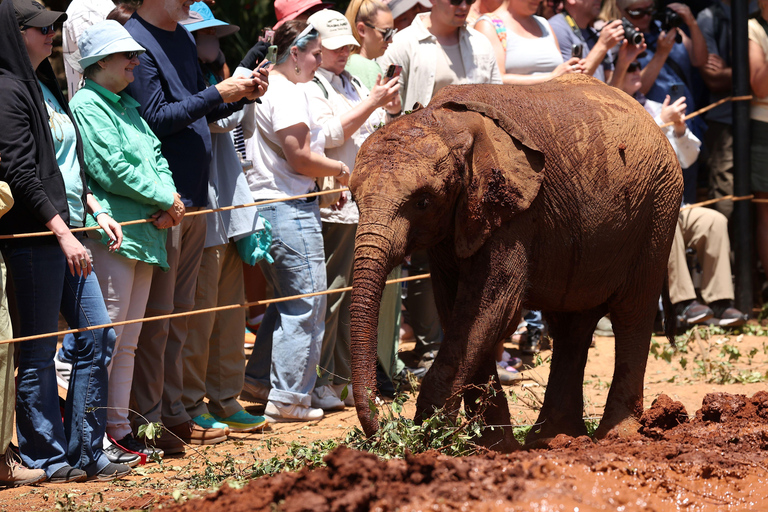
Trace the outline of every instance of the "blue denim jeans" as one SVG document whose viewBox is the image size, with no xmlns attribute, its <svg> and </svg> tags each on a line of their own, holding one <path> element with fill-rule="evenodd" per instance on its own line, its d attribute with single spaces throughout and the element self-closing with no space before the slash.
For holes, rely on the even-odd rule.
<svg viewBox="0 0 768 512">
<path fill-rule="evenodd" d="M 310 394 L 317 379 L 316 367 L 319 363 L 324 327 L 326 295 L 269 304 L 258 332 L 253 352 L 246 367 L 246 379 L 261 387 L 270 388 L 269 400 L 311 406 Z M 273 240 L 270 252 L 275 261 L 271 265 L 263 261 L 259 263 L 265 277 L 277 298 L 326 290 L 327 283 L 321 223 L 317 201 L 308 202 L 303 199 L 272 204 L 259 208 L 259 213 L 271 223 Z"/>
<path fill-rule="evenodd" d="M 48 476 L 67 464 L 83 470 L 91 476 L 105 467 L 109 462 L 101 448 L 106 426 L 108 367 L 115 341 L 115 333 L 111 327 L 77 334 L 73 338 L 72 371 L 62 424 L 53 358 L 57 342 L 56 336 L 21 342 L 18 371 L 16 418 L 19 447 L 22 459 L 29 468 L 43 468 Z M 92 273 L 86 278 L 71 275 L 61 248 L 57 244 L 8 248 L 4 253 L 9 275 L 13 280 L 20 321 L 20 337 L 57 331 L 59 310 L 72 329 L 110 323 L 109 318 L 96 275 Z"/>
</svg>

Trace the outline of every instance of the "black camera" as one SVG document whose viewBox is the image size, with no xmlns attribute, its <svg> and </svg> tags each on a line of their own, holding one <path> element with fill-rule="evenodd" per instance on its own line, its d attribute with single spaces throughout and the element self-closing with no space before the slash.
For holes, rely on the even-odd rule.
<svg viewBox="0 0 768 512">
<path fill-rule="evenodd" d="M 622 23 L 624 30 L 624 36 L 627 41 L 632 44 L 636 45 L 640 45 L 643 41 L 643 36 L 641 32 L 635 28 L 635 27 L 630 21 L 625 18 L 622 18 Z"/>
<path fill-rule="evenodd" d="M 670 8 L 666 8 L 663 12 L 658 14 L 657 17 L 661 24 L 661 29 L 667 33 L 671 30 L 682 26 L 683 20 L 680 15 Z M 682 43 L 682 37 L 678 32 L 675 39 L 677 43 Z"/>
</svg>

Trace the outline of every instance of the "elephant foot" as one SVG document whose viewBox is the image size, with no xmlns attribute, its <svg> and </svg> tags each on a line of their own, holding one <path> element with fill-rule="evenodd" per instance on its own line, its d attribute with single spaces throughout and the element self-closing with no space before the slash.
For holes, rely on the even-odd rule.
<svg viewBox="0 0 768 512">
<path fill-rule="evenodd" d="M 603 439 L 609 437 L 628 438 L 637 434 L 641 426 L 639 420 L 634 416 L 630 415 L 618 421 L 609 421 L 606 417 L 601 421 L 599 426 L 595 433 L 595 439 Z"/>
<path fill-rule="evenodd" d="M 585 423 L 581 417 L 574 418 L 573 420 L 562 420 L 558 421 L 544 418 L 540 416 L 535 425 L 526 436 L 525 449 L 534 446 L 538 448 L 546 448 L 552 440 L 560 434 L 564 434 L 573 438 L 577 438 L 588 434 Z"/>
<path fill-rule="evenodd" d="M 493 429 L 486 427 L 481 435 L 473 440 L 478 445 L 497 452 L 504 453 L 509 453 L 520 450 L 522 448 L 519 442 L 516 440 L 510 427 L 498 427 Z"/>
</svg>

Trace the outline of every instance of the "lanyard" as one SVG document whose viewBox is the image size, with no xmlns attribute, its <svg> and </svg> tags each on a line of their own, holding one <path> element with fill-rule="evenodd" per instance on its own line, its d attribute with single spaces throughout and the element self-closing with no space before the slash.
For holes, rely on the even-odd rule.
<svg viewBox="0 0 768 512">
<path fill-rule="evenodd" d="M 571 28 L 574 33 L 583 43 L 587 43 L 583 35 L 581 29 L 576 25 L 575 21 L 567 11 L 563 11 L 566 20 L 568 24 Z"/>
</svg>

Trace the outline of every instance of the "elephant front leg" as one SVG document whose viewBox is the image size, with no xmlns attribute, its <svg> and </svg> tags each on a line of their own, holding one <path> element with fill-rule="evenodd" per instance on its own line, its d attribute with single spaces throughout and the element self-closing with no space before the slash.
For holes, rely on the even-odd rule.
<svg viewBox="0 0 768 512">
<path fill-rule="evenodd" d="M 574 437 L 588 434 L 583 419 L 583 388 L 584 370 L 593 333 L 598 320 L 603 316 L 606 308 L 601 308 L 583 312 L 568 312 L 546 313 L 545 318 L 548 322 L 550 334 L 553 340 L 553 350 L 549 379 L 543 405 L 535 427 L 531 430 L 526 439 L 526 447 L 544 447 L 556 436 L 561 433 Z"/>
</svg>

